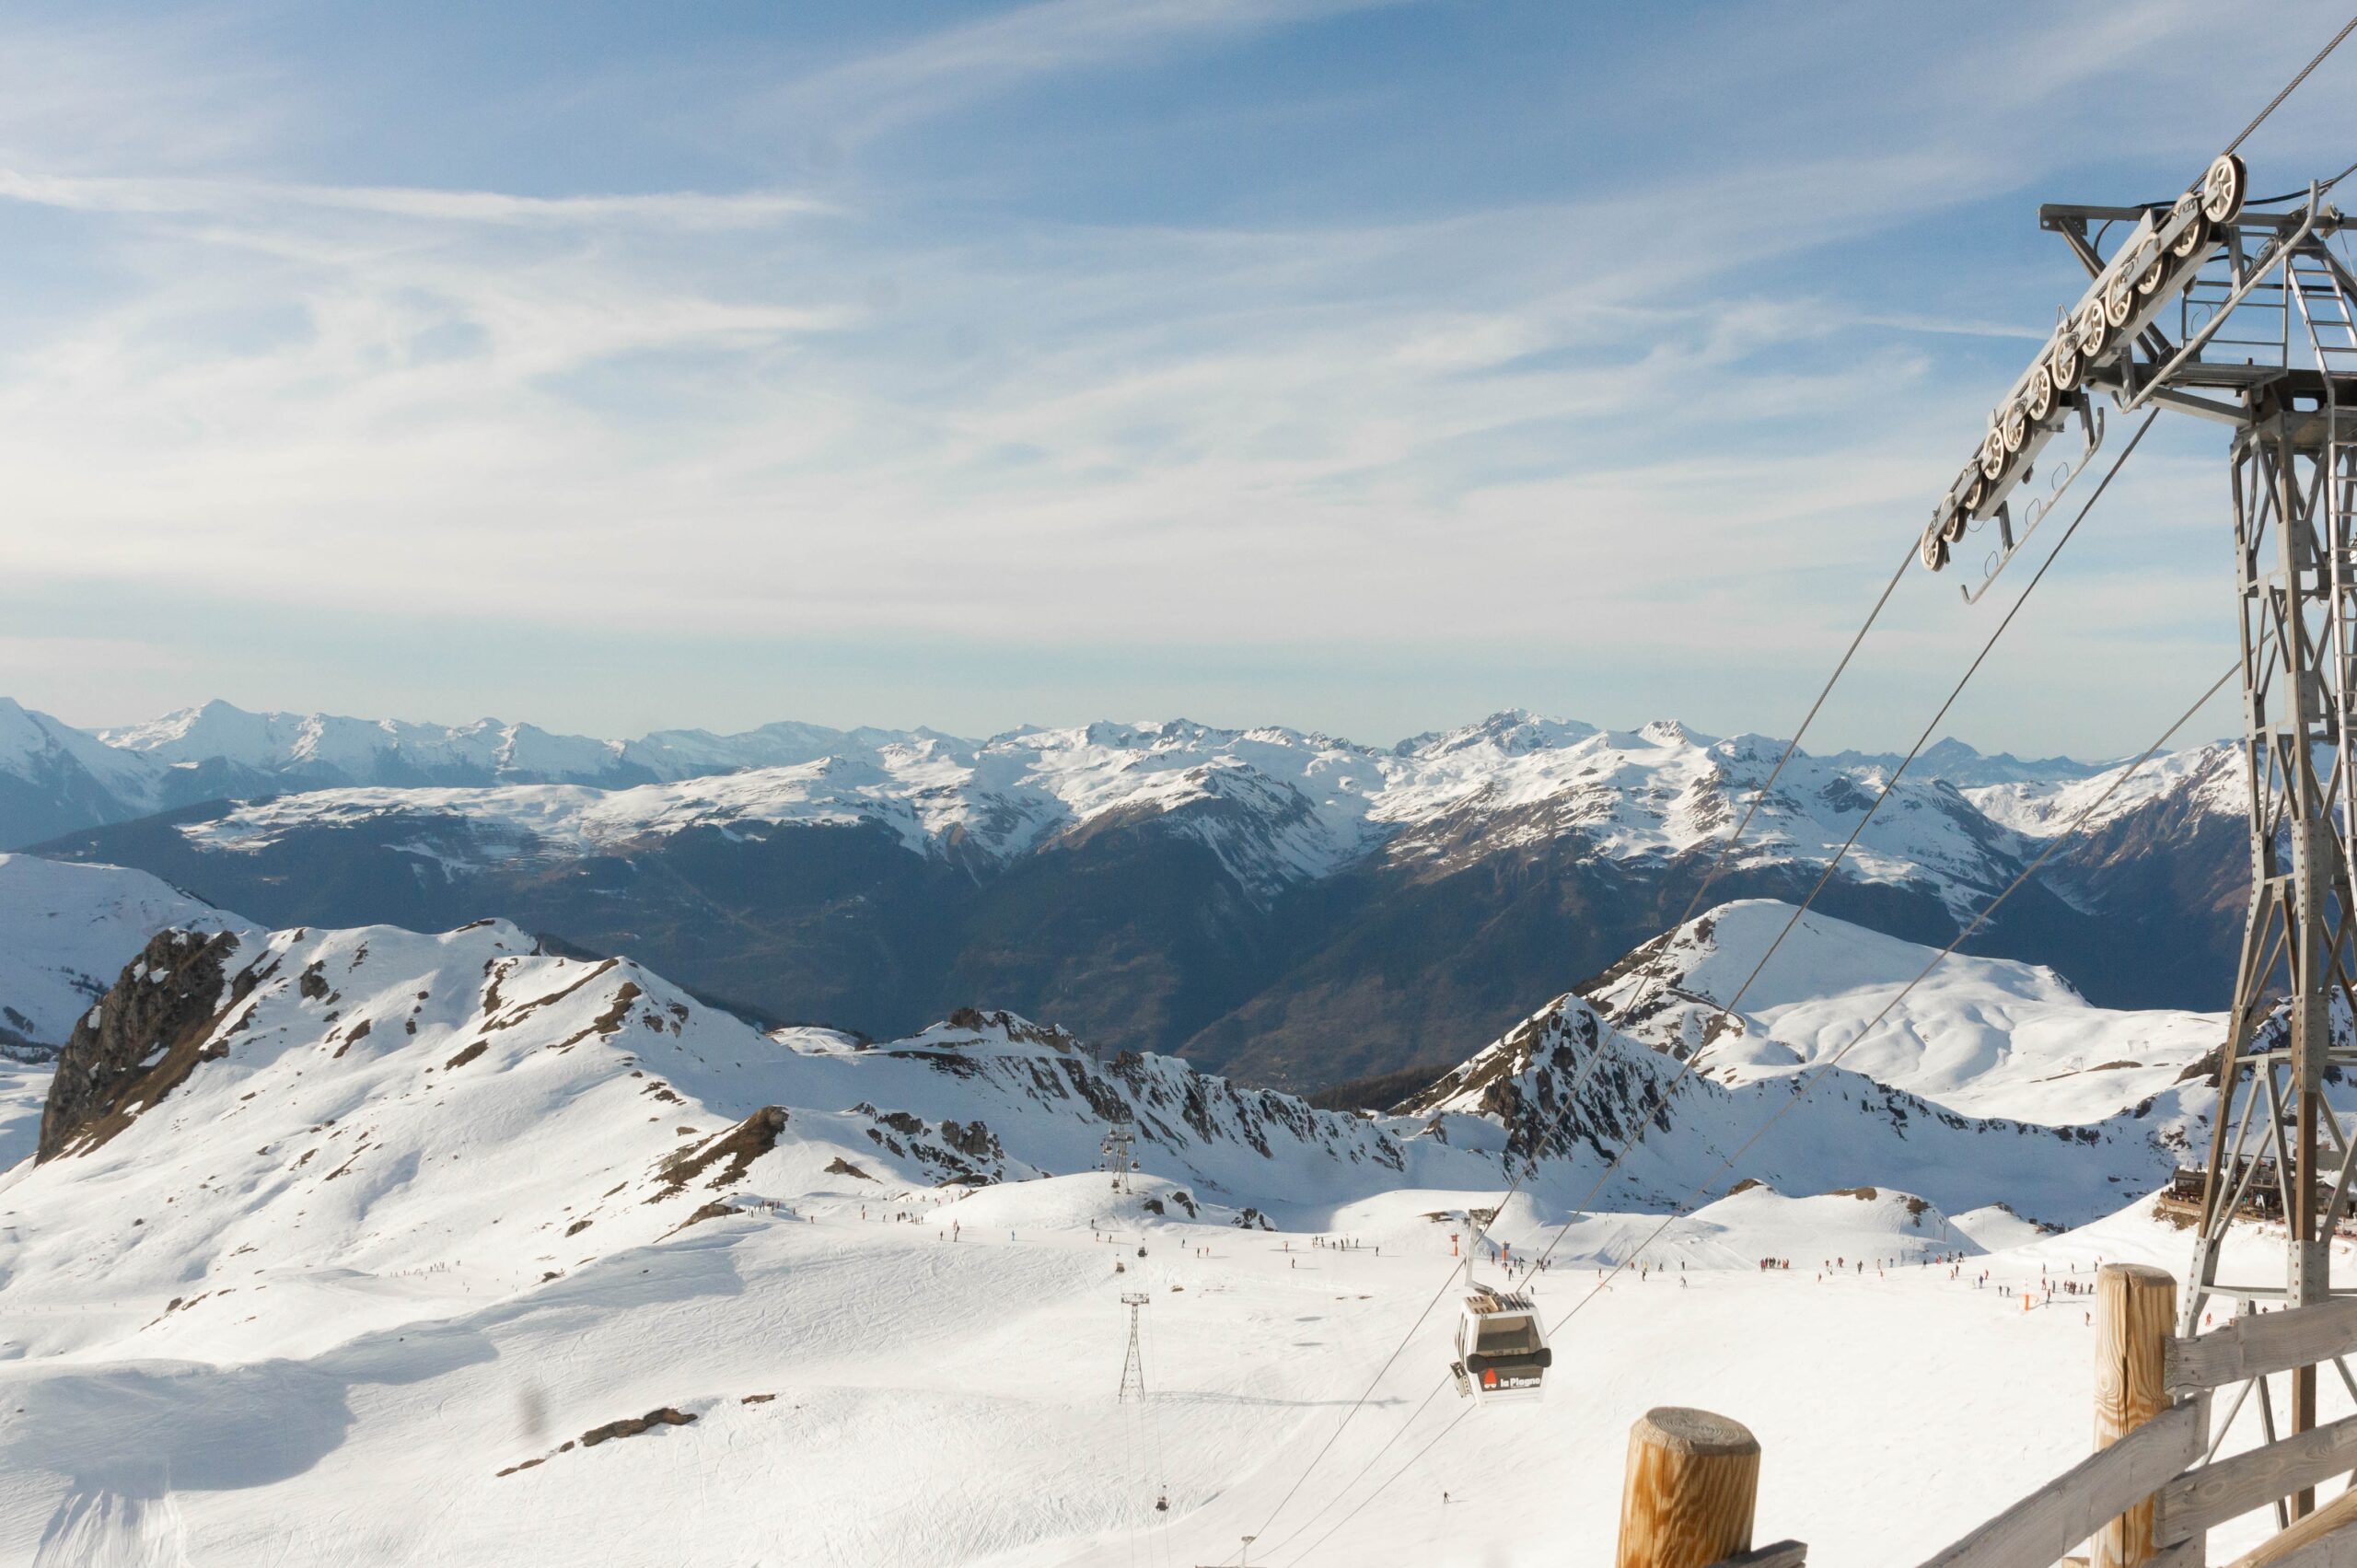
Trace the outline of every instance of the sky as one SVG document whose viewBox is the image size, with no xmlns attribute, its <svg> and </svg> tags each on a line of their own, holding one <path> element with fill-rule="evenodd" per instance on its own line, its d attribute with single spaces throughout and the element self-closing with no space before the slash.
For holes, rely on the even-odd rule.
<svg viewBox="0 0 2357 1568">
<path fill-rule="evenodd" d="M 1029 4 L 44 5 L 0 12 L 0 692 L 79 725 L 120 724 L 200 701 L 451 722 L 492 714 L 600 736 L 795 720 L 987 732 L 1109 717 L 1288 725 L 1378 743 L 1516 706 L 1620 726 L 1671 716 L 1706 732 L 1790 732 L 2083 273 L 2035 218 L 2039 202 L 2161 200 L 2182 189 L 2345 17 L 2316 4 L 1601 6 L 1281 0 L 1036 0 Z M 2154 430 L 1945 725 L 1985 749 L 2101 756 L 2135 751 L 2234 661 L 2227 468 L 2218 428 L 2168 417 Z M 2029 575 L 2018 565 L 1974 609 L 1949 574 L 1908 572 L 1811 746 L 1904 747 Z M 2242 149 L 2264 194 L 2357 159 L 2356 45 L 2330 60 Z M 2230 699 L 2195 726 L 2231 729 Z"/>
</svg>

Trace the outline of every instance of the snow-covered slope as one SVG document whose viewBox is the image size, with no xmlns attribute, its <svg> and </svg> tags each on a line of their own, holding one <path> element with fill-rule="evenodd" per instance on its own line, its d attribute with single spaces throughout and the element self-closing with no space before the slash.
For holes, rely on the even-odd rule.
<svg viewBox="0 0 2357 1568">
<path fill-rule="evenodd" d="M 2171 1091 L 2223 1039 L 2223 1016 L 2178 1011 L 2121 1011 L 2094 1007 L 2049 969 L 2006 960 L 1954 956 L 1944 960 L 1863 1040 L 1858 1033 L 1931 963 L 1936 951 L 1811 912 L 1781 938 L 1794 910 L 1780 901 L 1755 899 L 1720 906 L 1643 946 L 1585 989 L 1631 1033 L 1681 1057 L 1701 1048 L 1704 1071 L 1722 1082 L 1743 1082 L 1840 1054 L 1844 1067 L 1961 1111 L 2063 1125 L 2096 1121 Z M 1718 1014 L 1740 993 L 1737 1008 L 1721 1024 Z"/>
<path fill-rule="evenodd" d="M 1991 819 L 2030 837 L 2050 837 L 2069 827 L 2082 811 L 2100 800 L 2104 803 L 2080 824 L 2080 830 L 2091 832 L 2158 803 L 2181 802 L 2197 814 L 2239 819 L 2247 815 L 2248 796 L 2241 746 L 2232 742 L 2220 742 L 2154 758 L 2122 781 L 2131 764 L 2123 763 L 2078 778 L 2045 778 L 1968 787 L 1963 792 Z"/>
<path fill-rule="evenodd" d="M 1398 1109 L 1408 1116 L 1428 1118 L 1433 1136 L 1473 1143 L 1455 1121 L 1469 1114 L 1499 1128 L 1514 1159 L 1547 1161 L 1533 1191 L 1580 1195 L 1595 1190 L 1604 1208 L 1666 1210 L 1758 1181 L 1791 1196 L 1871 1186 L 1896 1186 L 1956 1214 L 2001 1202 L 2040 1219 L 2076 1224 L 2111 1208 L 2119 1192 L 2146 1190 L 2163 1179 L 2199 1131 L 2207 1088 L 2173 1089 L 2077 1124 L 1966 1115 L 1843 1066 L 1808 1065 L 1792 1057 L 1728 1077 L 1696 1069 L 1613 1030 L 1582 997 L 1565 996 Z"/>
<path fill-rule="evenodd" d="M 0 1047 L 54 1048 L 63 1044 L 75 1023 L 113 982 L 122 968 L 157 932 L 171 927 L 208 931 L 253 929 L 239 918 L 216 910 L 142 872 L 119 867 L 63 863 L 0 853 Z"/>
<path fill-rule="evenodd" d="M 1678 1063 L 1608 1028 L 1580 998 L 1559 998 L 1396 1117 L 1326 1112 L 1147 1054 L 1100 1062 L 1063 1033 L 999 1013 L 965 1013 L 920 1035 L 872 1049 L 823 1030 L 757 1031 L 629 962 L 546 956 L 513 927 L 490 922 L 433 937 L 396 930 L 167 932 L 155 936 L 69 1040 L 41 1132 L 41 1161 L 0 1177 L 0 1206 L 42 1224 L 0 1237 L 0 1277 L 19 1304 L 103 1276 L 129 1313 L 43 1319 L 36 1342 L 50 1349 L 139 1339 L 164 1301 L 270 1287 L 340 1299 L 333 1319 L 417 1310 L 407 1286 L 384 1302 L 386 1279 L 436 1272 L 462 1295 L 520 1291 L 748 1202 L 795 1203 L 1066 1175 L 1093 1168 L 1109 1125 L 1133 1125 L 1140 1162 L 1186 1212 L 1321 1227 L 1350 1204 L 1401 1188 L 1480 1191 L 1538 1157 L 1527 1201 L 1550 1213 L 1596 1193 L 1605 1207 L 1656 1209 L 1749 1179 L 1794 1197 L 1869 1184 L 1899 1188 L 1956 1214 L 2001 1202 L 2044 1219 L 2084 1219 L 2165 1174 L 2172 1157 L 2158 1123 L 2131 1114 L 2073 1130 L 1965 1117 L 1843 1072 L 1801 1100 L 1774 1074 L 1732 1086 L 1677 1073 Z M 216 1351 L 249 1341 L 225 1320 Z M 1631 1156 L 1609 1168 L 1621 1142 L 1643 1129 Z"/>
<path fill-rule="evenodd" d="M 1412 1506 L 1387 1490 L 1332 1543 L 1353 1553 L 1595 1555 L 1607 1548 L 1618 1449 L 1635 1413 L 1703 1385 L 1781 1456 L 1760 1519 L 1832 1564 L 1914 1560 L 2077 1457 L 2051 1430 L 2085 1405 L 2079 1304 L 2037 1313 L 1929 1261 L 1961 1252 L 2004 1284 L 2077 1276 L 2095 1255 L 2175 1258 L 2183 1242 L 2135 1216 L 1985 1259 L 1973 1237 L 2028 1240 L 1992 1203 L 2076 1220 L 2119 1209 L 2169 1157 L 2133 1114 L 2073 1132 L 1968 1118 L 1839 1071 L 1802 1100 L 1772 1065 L 1730 1086 L 1609 1029 L 1575 996 L 1551 1003 L 1397 1117 L 1326 1113 L 1149 1055 L 1102 1062 L 1062 1031 L 981 1011 L 883 1045 L 811 1028 L 761 1034 L 625 960 L 570 960 L 493 922 L 430 937 L 389 929 L 159 935 L 75 1036 L 48 1157 L 0 1176 L 0 1560 L 261 1562 L 287 1541 L 319 1560 L 436 1564 L 821 1561 L 952 1565 L 1210 1560 L 1284 1504 L 1272 1535 L 1298 1552 L 1341 1515 L 1316 1512 L 1404 1421 L 1420 1447 L 1459 1407 L 1433 1392 L 1447 1322 L 1416 1318 L 1446 1282 L 1469 1209 L 1494 1203 L 1508 1163 L 1538 1169 L 1493 1225 L 1554 1319 L 1559 1395 L 1534 1410 L 1467 1423 L 1422 1463 Z M 1412 1342 L 1297 1506 L 1283 1493 L 1403 1334 Z M 1116 1404 L 1127 1291 L 1146 1293 L 1148 1407 Z M 1929 1502 L 1902 1511 L 1853 1480 L 1870 1454 L 1880 1468 L 1938 1465 Z M 1122 1198 L 1093 1167 L 1109 1121 L 1137 1128 L 1138 1191 Z M 1605 1155 L 1642 1126 L 1635 1154 L 1603 1183 Z M 1506 1457 L 1520 1455 L 1513 1507 L 1492 1490 Z M 1711 1201 L 1663 1228 L 1664 1210 L 1699 1187 Z M 1643 1272 L 1600 1277 L 1644 1246 Z M 2014 1376 L 1959 1377 L 2000 1359 Z"/>
<path fill-rule="evenodd" d="M 1112 1121 L 1132 1122 L 1149 1172 L 1190 1192 L 1170 1203 L 1200 1213 L 1314 1209 L 1399 1183 L 1411 1133 L 1200 1075 L 1167 1057 L 1097 1063 L 1066 1036 L 1002 1014 L 970 1014 L 891 1046 L 863 1050 L 819 1031 L 776 1040 L 699 1004 L 634 964 L 548 957 L 511 926 L 491 923 L 432 937 L 399 931 L 161 933 L 69 1040 L 42 1127 L 41 1161 L 0 1176 L 0 1210 L 41 1223 L 0 1231 L 0 1282 L 37 1351 L 142 1340 L 172 1297 L 183 1315 L 219 1296 L 268 1290 L 305 1297 L 319 1334 L 415 1316 L 435 1300 L 520 1291 L 742 1205 L 1031 1179 L 1092 1167 Z M 284 1320 L 242 1334 L 249 1302 L 220 1305 L 212 1353 L 284 1344 Z M 121 1311 L 45 1316 L 38 1304 L 103 1278 Z M 1496 1178 L 1494 1157 L 1434 1144 L 1426 1163 L 1481 1184 Z"/>
<path fill-rule="evenodd" d="M 1531 1563 L 1608 1559 L 1629 1425 L 1652 1405 L 1703 1402 L 1751 1425 L 1766 1451 L 1756 1536 L 1803 1539 L 1826 1568 L 1919 1562 L 2085 1455 L 2092 1334 L 2075 1297 L 2025 1313 L 2019 1292 L 2090 1279 L 2096 1257 L 2183 1266 L 2183 1238 L 2135 1214 L 1972 1261 L 1969 1278 L 1913 1262 L 1922 1246 L 1879 1200 L 1822 1198 L 1798 1214 L 1754 1191 L 1698 1217 L 1692 1250 L 1603 1287 L 1588 1267 L 1556 1268 L 1533 1285 L 1550 1317 L 1580 1311 L 1555 1338 L 1554 1389 L 1540 1405 L 1471 1414 L 1438 1387 L 1450 1323 L 1416 1318 L 1453 1264 L 1429 1195 L 1400 1193 L 1351 1215 L 1359 1249 L 1114 1210 L 1097 1184 L 1076 1178 L 894 1206 L 906 1224 L 843 1203 L 701 1225 L 518 1295 L 450 1300 L 446 1314 L 257 1360 L 206 1351 L 211 1320 L 300 1309 L 255 1286 L 170 1313 L 147 1337 L 168 1362 L 89 1354 L 0 1361 L 0 1556 L 21 1562 L 319 1562 L 472 1565 L 889 1562 L 911 1568 L 1055 1568 L 1232 1559 L 1239 1534 L 1259 1533 L 1269 1561 Z M 1144 1294 L 1145 1400 L 1117 1402 L 1130 1289 Z M 2273 1527 L 2262 1514 L 2217 1536 L 2213 1551 L 2237 1552 Z M 2256 1405 L 2244 1410 L 2229 1450 L 2249 1443 Z M 1894 1505 L 1891 1476 L 1921 1481 Z M 447 1275 L 401 1281 L 424 1296 Z M 2347 1413 L 2337 1382 L 2321 1414 Z M 1518 1252 L 1544 1239 L 1513 1228 Z"/>
<path fill-rule="evenodd" d="M 122 820 L 156 807 L 155 771 L 137 758 L 109 746 L 43 714 L 29 711 L 11 699 L 0 696 L 0 848 L 28 842 L 82 826 Z"/>
</svg>

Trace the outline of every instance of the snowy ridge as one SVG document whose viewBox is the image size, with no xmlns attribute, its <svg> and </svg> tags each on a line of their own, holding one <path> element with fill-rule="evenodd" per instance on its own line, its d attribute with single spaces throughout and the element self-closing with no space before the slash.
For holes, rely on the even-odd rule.
<svg viewBox="0 0 2357 1568">
<path fill-rule="evenodd" d="M 2247 814 L 2248 791 L 2244 774 L 2242 748 L 2234 742 L 2220 742 L 2156 757 L 2121 782 L 2131 764 L 2124 763 L 2076 780 L 2009 783 L 1965 789 L 1964 793 L 1990 819 L 2032 838 L 2049 838 L 2068 828 L 2075 817 L 2117 786 L 2118 792 L 2079 827 L 2082 831 L 2098 830 L 2154 802 L 2175 797 L 2183 800 L 2195 814 L 2241 818 Z"/>
<path fill-rule="evenodd" d="M 594 776 L 610 774 L 624 759 L 622 743 L 552 734 L 533 726 L 487 718 L 455 726 L 382 720 L 361 720 L 320 714 L 250 713 L 216 701 L 132 726 L 98 732 L 98 738 L 112 749 L 168 766 L 190 766 L 217 761 L 261 772 L 345 782 L 392 775 L 424 782 L 447 772 L 536 776 Z"/>
<path fill-rule="evenodd" d="M 1457 1117 L 1474 1117 L 1501 1129 L 1514 1161 L 1560 1162 L 1563 1175 L 1605 1180 L 1597 1201 L 1604 1207 L 1657 1210 L 1688 1201 L 1698 1186 L 1721 1193 L 1739 1181 L 1759 1181 L 1793 1196 L 1871 1185 L 1898 1187 L 1956 1214 L 2001 1201 L 2040 1218 L 2079 1223 L 2110 1208 L 2119 1191 L 2144 1191 L 2163 1180 L 2197 1127 L 2208 1089 L 2169 1090 L 2089 1125 L 2068 1126 L 1965 1115 L 1843 1067 L 1824 1071 L 1801 1098 L 1803 1067 L 1792 1066 L 1722 1083 L 1615 1030 L 1575 994 L 1556 1001 L 1398 1109 L 1446 1139 Z"/>
<path fill-rule="evenodd" d="M 1921 750 L 1910 772 L 1942 780 L 1968 793 L 1978 787 L 2004 784 L 2053 785 L 2087 777 L 2106 771 L 2109 764 L 2085 762 L 2064 756 L 2026 760 L 2005 752 L 1984 754 L 1955 738 L 1944 738 Z M 1902 760 L 1902 754 L 1846 751 L 1827 756 L 1827 761 L 1841 766 L 1877 765 L 1887 770 L 1896 768 Z"/>
<path fill-rule="evenodd" d="M 752 767 L 796 764 L 848 749 L 855 750 L 919 738 L 904 732 L 865 729 L 847 732 L 787 721 L 731 737 L 694 729 L 657 731 L 632 742 L 559 734 L 489 717 L 459 726 L 353 718 L 319 713 L 251 713 L 218 700 L 135 725 L 95 731 L 104 745 L 173 768 L 211 762 L 331 784 L 485 783 L 495 777 L 534 782 L 657 781 Z"/>
<path fill-rule="evenodd" d="M 0 696 L 0 845 L 27 842 L 87 824 L 114 821 L 153 810 L 159 802 L 157 771 L 143 760 L 109 746 L 47 715 L 27 710 L 12 700 Z"/>
<path fill-rule="evenodd" d="M 84 770 L 110 788 L 135 794 L 144 788 L 153 774 L 138 759 L 45 714 L 27 710 L 12 699 L 0 696 L 0 772 L 30 781 L 67 766 Z"/>
<path fill-rule="evenodd" d="M 1392 777 L 1375 815 L 1406 828 L 1387 852 L 1395 857 L 1450 862 L 1455 841 L 1489 818 L 1506 819 L 1508 830 L 1481 834 L 1488 843 L 1541 841 L 1577 831 L 1606 859 L 1632 860 L 1714 850 L 1766 783 L 1784 743 L 1755 735 L 1718 740 L 1660 720 L 1634 732 L 1592 732 L 1561 744 L 1529 744 L 1525 725 L 1473 740 L 1451 737 Z M 1934 883 L 1957 908 L 1992 877 L 1995 860 L 2010 847 L 1956 792 L 1939 784 L 1902 780 L 1845 863 L 1860 881 Z M 1849 770 L 1796 752 L 1773 793 L 1763 800 L 1729 866 L 1829 859 L 1888 777 L 1878 763 Z"/>
<path fill-rule="evenodd" d="M 1856 1033 L 1933 962 L 1936 950 L 1814 912 L 1805 915 L 1761 964 L 1794 912 L 1786 902 L 1752 899 L 1721 905 L 1644 945 L 1583 990 L 1635 1037 L 1678 1058 L 1701 1051 L 1703 1071 L 1732 1084 L 1826 1060 L 1840 1051 L 1845 1067 L 1961 1111 L 2061 1125 L 2097 1121 L 2168 1090 L 2214 1051 L 2225 1027 L 2223 1016 L 2174 1010 L 2124 1011 L 2095 1007 L 2049 968 L 1955 954 L 1939 962 L 1867 1040 Z M 1741 992 L 1740 1006 L 1720 1025 L 1720 1008 Z"/>
<path fill-rule="evenodd" d="M 42 1131 L 43 1159 L 0 1175 L 0 1211 L 45 1216 L 37 1228 L 0 1227 L 0 1276 L 17 1303 L 99 1272 L 142 1300 L 145 1316 L 54 1324 L 49 1348 L 147 1332 L 164 1302 L 271 1289 L 342 1302 L 318 1331 L 348 1332 L 350 1314 L 414 1314 L 413 1292 L 382 1283 L 433 1274 L 465 1295 L 518 1290 L 742 1206 L 1018 1180 L 1093 1168 L 1108 1125 L 1133 1123 L 1142 1161 L 1202 1211 L 1329 1202 L 1398 1184 L 1405 1159 L 1399 1137 L 1369 1121 L 1202 1075 L 1164 1057 L 1097 1063 L 1066 1036 L 1004 1014 L 968 1014 L 906 1040 L 865 1050 L 819 1030 L 772 1040 L 625 960 L 584 961 L 544 955 L 511 925 L 487 923 L 431 937 L 396 930 L 160 933 L 69 1041 Z M 1493 1160 L 1441 1147 L 1437 1162 L 1476 1183 L 1495 1179 Z"/>
</svg>

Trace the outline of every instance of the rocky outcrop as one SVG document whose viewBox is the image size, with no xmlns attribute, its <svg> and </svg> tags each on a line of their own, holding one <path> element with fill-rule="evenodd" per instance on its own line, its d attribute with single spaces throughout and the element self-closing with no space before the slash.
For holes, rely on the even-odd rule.
<svg viewBox="0 0 2357 1568">
<path fill-rule="evenodd" d="M 36 1153 L 36 1162 L 99 1146 L 181 1083 L 204 1056 L 226 1054 L 226 1044 L 207 1045 L 229 999 L 227 962 L 239 945 L 237 935 L 167 930 L 153 937 L 92 1011 L 79 1020 L 62 1051 L 43 1112 Z"/>
<path fill-rule="evenodd" d="M 665 1185 L 645 1202 L 652 1202 L 676 1194 L 710 1169 L 720 1167 L 707 1185 L 716 1190 L 740 1181 L 754 1162 L 773 1148 L 791 1120 L 785 1108 L 772 1105 L 761 1108 L 734 1127 L 664 1161 L 659 1171 Z"/>
<path fill-rule="evenodd" d="M 1443 1111 L 1493 1117 L 1507 1132 L 1507 1152 L 1518 1161 L 1576 1156 L 1583 1148 L 1608 1161 L 1646 1127 L 1669 1132 L 1668 1102 L 1692 1086 L 1676 1068 L 1606 1027 L 1590 1005 L 1575 995 L 1562 996 L 1400 1107 L 1401 1114 L 1434 1116 Z"/>
</svg>

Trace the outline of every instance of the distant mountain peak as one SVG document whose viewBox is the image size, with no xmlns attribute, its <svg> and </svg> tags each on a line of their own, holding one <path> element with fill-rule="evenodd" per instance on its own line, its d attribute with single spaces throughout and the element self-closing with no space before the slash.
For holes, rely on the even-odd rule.
<svg viewBox="0 0 2357 1568">
<path fill-rule="evenodd" d="M 1554 719 L 1517 707 L 1499 711 L 1472 725 L 1447 731 L 1432 731 L 1403 740 L 1392 749 L 1396 755 L 1441 755 L 1485 747 L 1511 756 L 1561 749 L 1576 744 L 1599 733 L 1596 727 L 1578 721 Z"/>
</svg>

